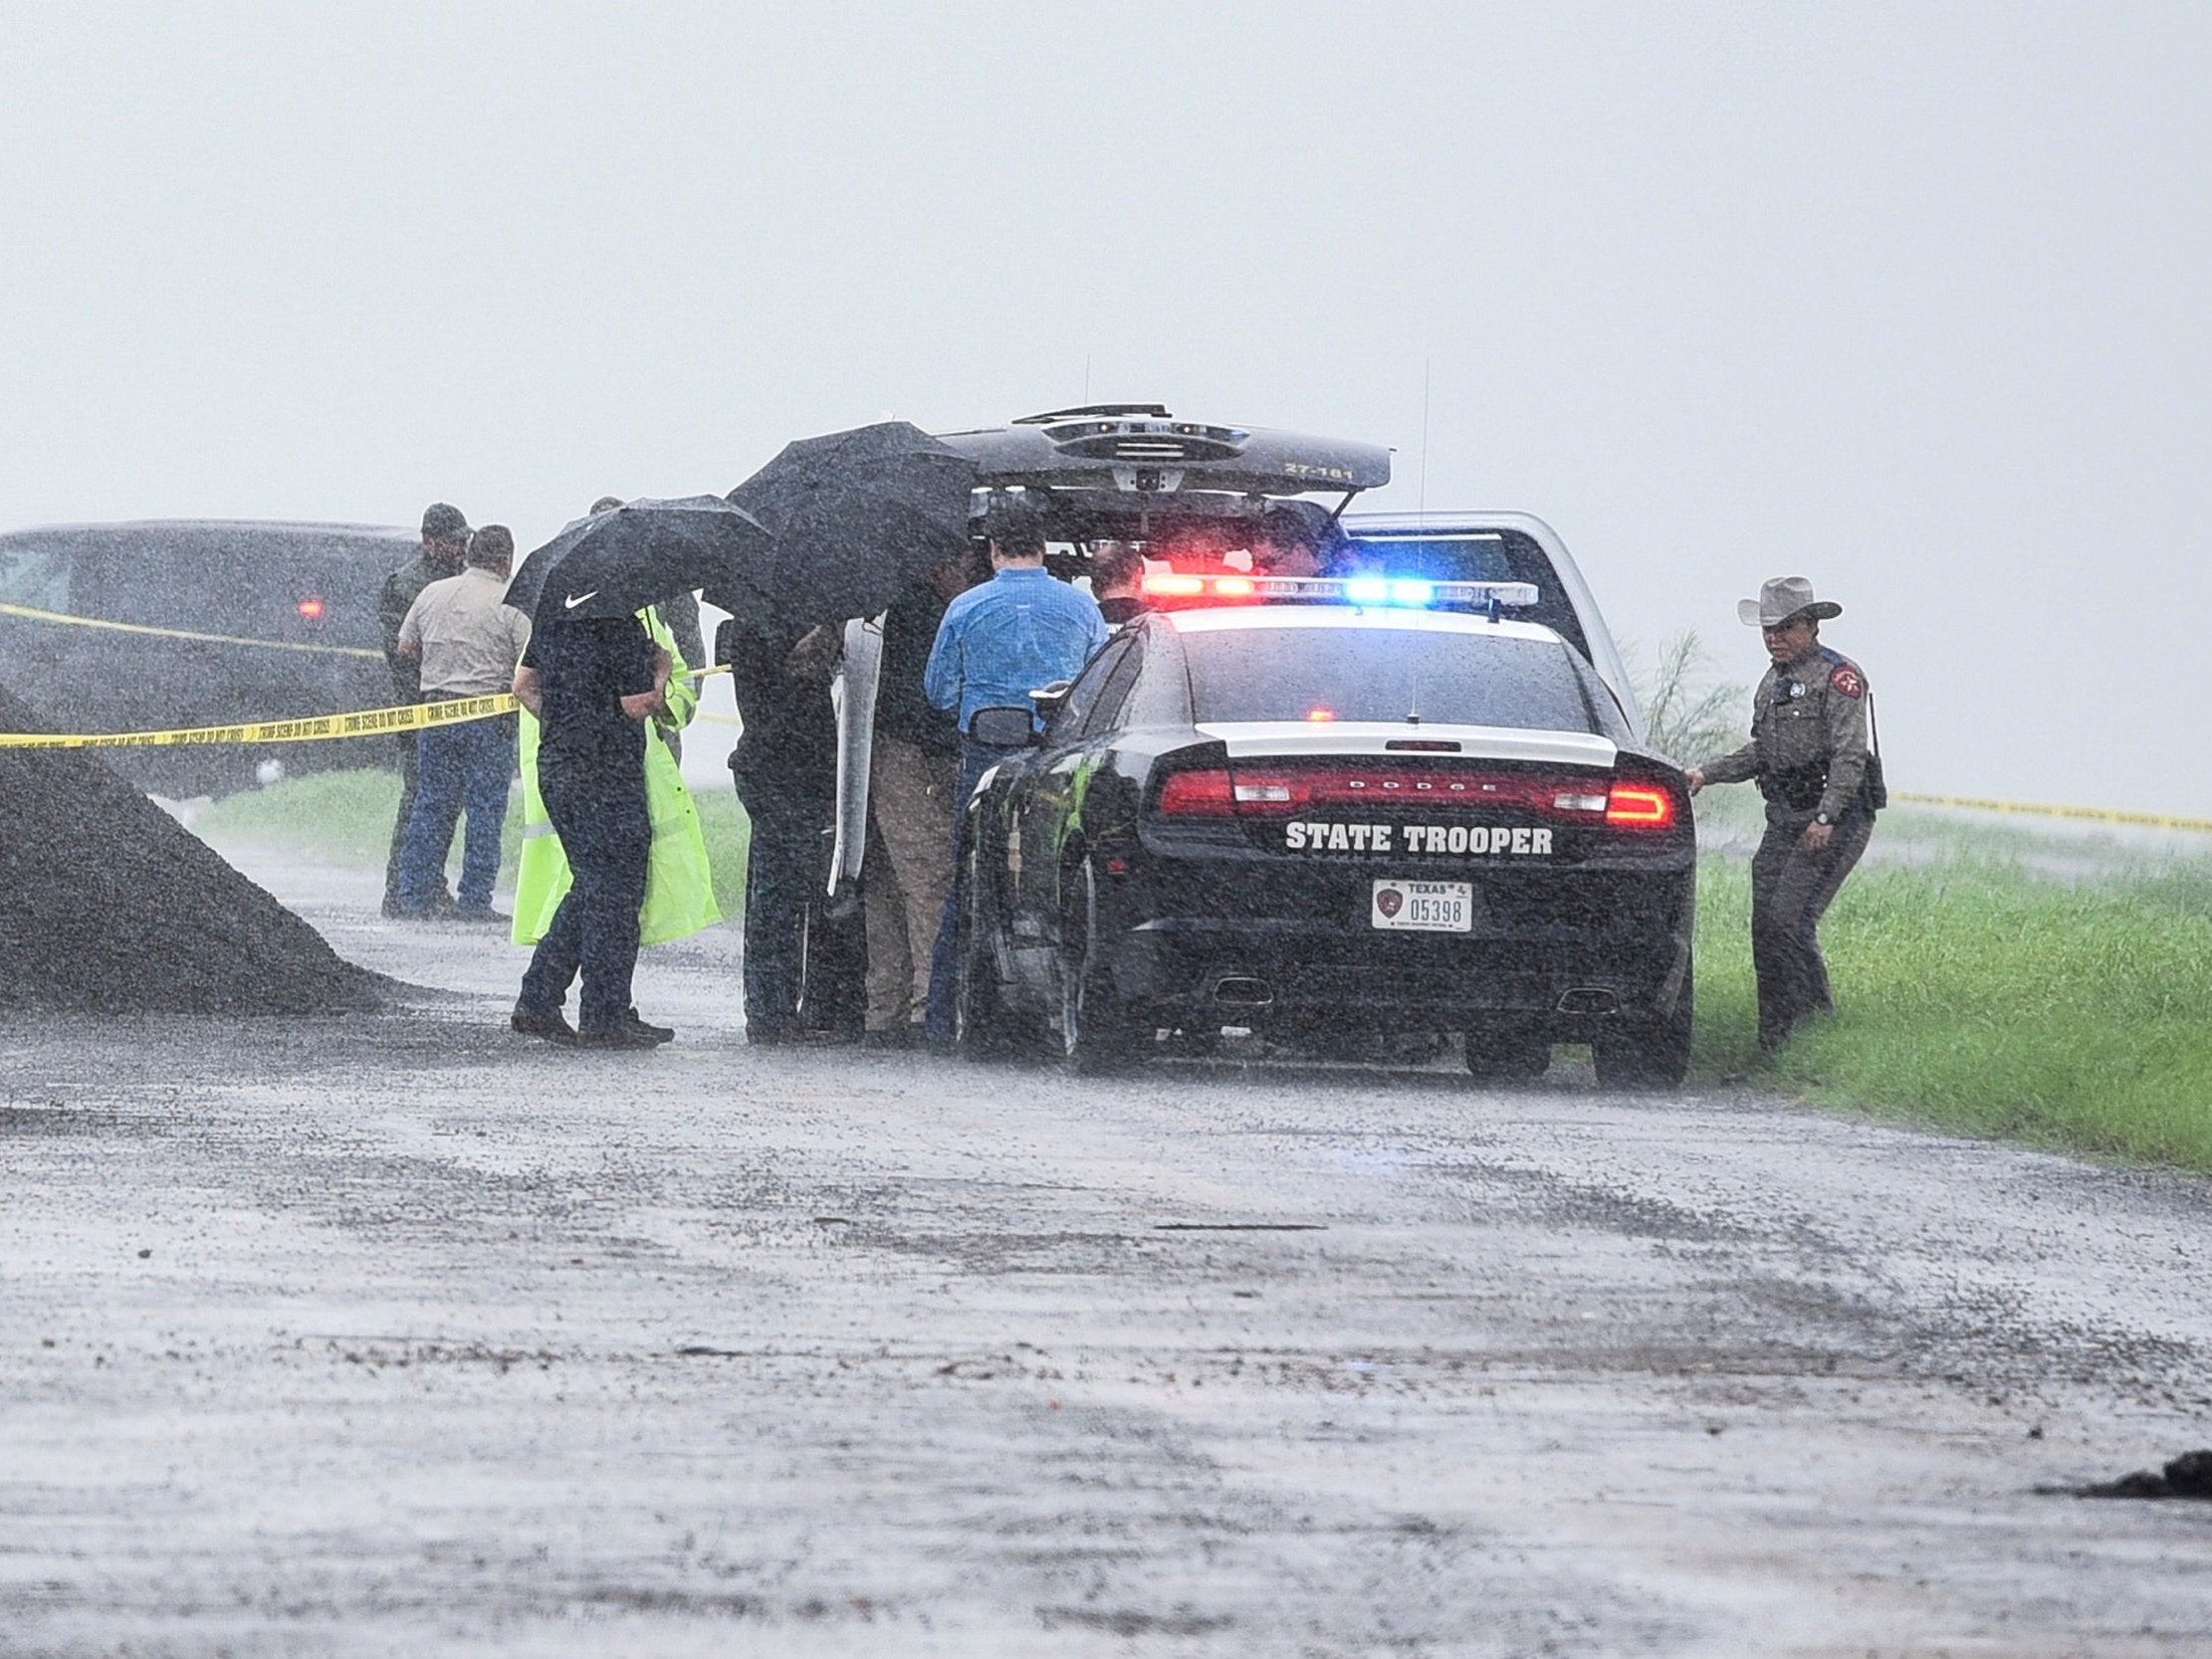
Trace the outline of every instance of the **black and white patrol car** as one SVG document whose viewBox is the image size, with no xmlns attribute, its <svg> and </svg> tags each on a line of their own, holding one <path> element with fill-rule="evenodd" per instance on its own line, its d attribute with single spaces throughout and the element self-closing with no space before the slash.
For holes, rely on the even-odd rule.
<svg viewBox="0 0 2212 1659">
<path fill-rule="evenodd" d="M 977 729 L 1025 746 L 990 773 L 971 801 L 972 859 L 962 933 L 961 1043 L 970 1050 L 1054 1041 L 1077 1070 L 1131 1062 L 1173 1032 L 1216 1038 L 1225 1026 L 1286 1035 L 1463 1032 L 1469 1070 L 1488 1076 L 1540 1073 L 1555 1041 L 1590 1042 L 1604 1084 L 1678 1083 L 1689 1057 L 1694 840 L 1683 772 L 1644 743 L 1591 662 L 1550 627 L 1506 617 L 1538 596 L 1528 583 L 1439 582 L 1427 577 L 1267 578 L 1233 573 L 1157 579 L 1168 604 L 1118 632 L 1071 685 L 1040 698 L 1046 727 L 1031 737 L 1026 711 L 984 711 Z"/>
</svg>

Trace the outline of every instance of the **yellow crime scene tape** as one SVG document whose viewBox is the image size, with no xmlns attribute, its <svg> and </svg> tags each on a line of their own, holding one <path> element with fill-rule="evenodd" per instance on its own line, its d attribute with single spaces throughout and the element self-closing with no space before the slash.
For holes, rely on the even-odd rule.
<svg viewBox="0 0 2212 1659">
<path fill-rule="evenodd" d="M 35 621 L 76 626 L 146 636 L 264 649 L 342 656 L 382 661 L 385 655 L 379 650 L 305 642 L 283 642 L 199 632 L 78 616 L 0 602 L 0 615 Z"/>
<path fill-rule="evenodd" d="M 1895 802 L 2095 822 L 2106 822 L 2212 834 L 2212 819 L 2123 810 L 2013 802 L 1989 798 L 1891 792 L 1890 799 Z"/>
<path fill-rule="evenodd" d="M 319 716 L 212 726 L 113 733 L 0 733 L 0 748 L 70 748 L 289 742 L 373 735 L 479 721 L 509 712 L 520 707 L 510 693 L 482 697 Z"/>
<path fill-rule="evenodd" d="M 52 733 L 0 732 L 0 748 L 70 748 L 214 744 L 277 743 L 378 735 L 479 721 L 512 712 L 521 707 L 511 694 L 502 693 L 479 697 L 332 714 L 198 727 L 110 733 Z M 726 665 L 685 671 L 688 678 L 701 679 L 731 672 Z"/>
<path fill-rule="evenodd" d="M 520 706 L 510 694 L 228 726 L 112 733 L 0 733 L 0 748 L 35 748 L 269 743 L 377 735 L 478 721 L 515 711 Z M 1892 792 L 1894 802 L 2090 822 L 2102 822 L 2212 834 L 2212 819 L 2126 810 L 2016 802 L 1991 798 Z M 121 632 L 210 643 L 384 660 L 381 651 L 302 642 L 279 642 L 88 618 L 0 602 L 0 615 Z M 731 717 L 699 712 L 694 720 L 732 726 L 743 724 Z M 724 665 L 686 671 L 694 680 L 731 672 Z"/>
</svg>

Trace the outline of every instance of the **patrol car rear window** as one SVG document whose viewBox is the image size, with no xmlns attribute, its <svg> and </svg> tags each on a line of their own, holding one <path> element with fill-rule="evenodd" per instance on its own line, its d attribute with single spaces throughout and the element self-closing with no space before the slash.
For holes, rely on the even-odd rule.
<svg viewBox="0 0 2212 1659">
<path fill-rule="evenodd" d="M 1421 722 L 1585 732 L 1599 729 L 1565 646 L 1556 641 L 1415 631 L 1299 627 L 1295 629 L 1236 629 L 1183 635 L 1198 722 L 1403 722 L 1416 715 Z"/>
<path fill-rule="evenodd" d="M 1351 553 L 1340 574 L 1355 570 L 1428 577 L 1437 580 L 1505 580 L 1532 582 L 1539 591 L 1536 605 L 1514 610 L 1514 618 L 1550 627 L 1587 658 L 1589 649 L 1580 618 L 1561 586 L 1549 556 L 1537 542 L 1519 531 L 1503 530 L 1463 533 L 1354 529 L 1351 533 Z"/>
</svg>

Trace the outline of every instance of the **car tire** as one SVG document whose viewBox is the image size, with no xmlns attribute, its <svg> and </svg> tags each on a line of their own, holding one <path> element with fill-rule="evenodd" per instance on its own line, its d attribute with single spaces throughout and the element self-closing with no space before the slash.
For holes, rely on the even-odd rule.
<svg viewBox="0 0 2212 1659">
<path fill-rule="evenodd" d="M 1683 986 L 1671 1013 L 1658 1018 L 1626 1022 L 1598 1034 L 1592 1042 L 1597 1079 L 1603 1087 L 1634 1090 L 1677 1089 L 1687 1076 L 1690 1058 L 1693 1017 L 1693 993 L 1686 970 Z"/>
<path fill-rule="evenodd" d="M 1098 904 L 1095 874 L 1087 860 L 1077 867 L 1074 893 L 1063 917 L 1061 933 L 1061 1035 L 1063 1060 L 1069 1071 L 1081 1075 L 1098 1075 L 1127 1069 L 1140 1059 L 1140 1033 L 1117 993 L 1097 936 Z"/>
<path fill-rule="evenodd" d="M 972 872 L 969 895 L 959 914 L 956 1049 L 970 1059 L 1001 1059 L 1022 1047 L 1023 1023 L 1007 1006 L 988 933 L 979 924 L 977 891 Z"/>
</svg>

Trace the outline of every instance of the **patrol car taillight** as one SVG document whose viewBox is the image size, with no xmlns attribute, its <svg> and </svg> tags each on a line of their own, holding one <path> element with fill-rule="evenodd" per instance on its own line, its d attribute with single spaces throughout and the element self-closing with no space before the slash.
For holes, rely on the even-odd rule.
<svg viewBox="0 0 2212 1659">
<path fill-rule="evenodd" d="M 304 620 L 319 621 L 325 613 L 325 604 L 321 598 L 312 596 L 298 601 L 298 613 Z"/>
<path fill-rule="evenodd" d="M 1662 782 L 1529 771 L 1492 770 L 1380 758 L 1370 761 L 1250 761 L 1171 772 L 1161 780 L 1155 810 L 1166 817 L 1217 819 L 1285 819 L 1307 814 L 1378 811 L 1486 815 L 1502 811 L 1540 820 L 1598 826 L 1638 835 L 1674 830 L 1682 813 L 1677 794 Z"/>
<path fill-rule="evenodd" d="M 1609 826 L 1634 829 L 1659 830 L 1671 827 L 1675 821 L 1676 809 L 1673 793 L 1663 787 L 1639 783 L 1617 782 L 1611 786 L 1605 809 L 1605 821 Z"/>
<path fill-rule="evenodd" d="M 1169 773 L 1162 781 L 1156 807 L 1164 816 L 1282 817 L 1305 811 L 1399 809 L 1453 812 L 1506 810 L 1548 819 L 1647 830 L 1663 830 L 1675 822 L 1675 798 L 1660 785 L 1568 774 L 1489 769 L 1392 756 L 1367 759 L 1249 760 Z"/>
<path fill-rule="evenodd" d="M 1163 780 L 1157 803 L 1158 812 L 1168 816 L 1230 817 L 1236 814 L 1236 805 L 1229 774 L 1225 769 L 1197 769 L 1171 773 Z"/>
</svg>

